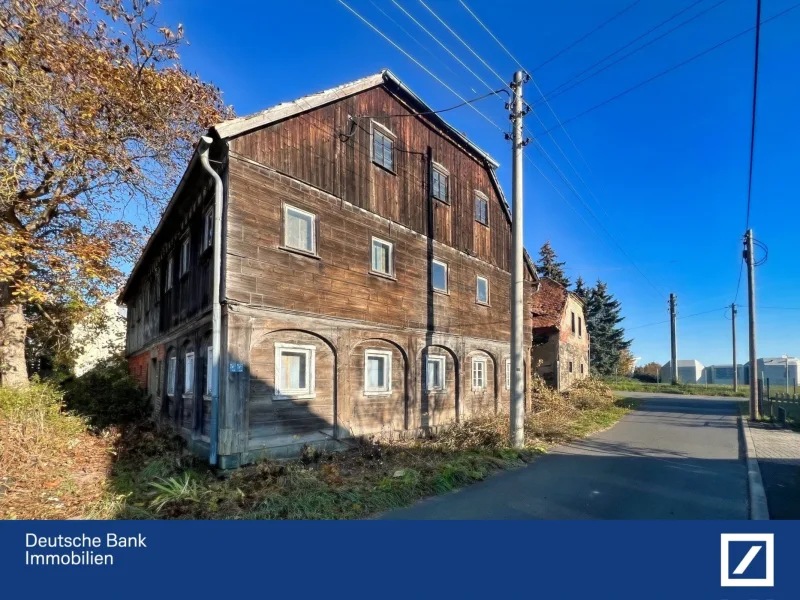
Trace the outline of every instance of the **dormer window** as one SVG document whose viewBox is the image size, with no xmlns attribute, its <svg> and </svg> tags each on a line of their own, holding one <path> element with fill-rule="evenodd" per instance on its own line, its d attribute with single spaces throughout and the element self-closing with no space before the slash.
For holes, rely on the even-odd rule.
<svg viewBox="0 0 800 600">
<path fill-rule="evenodd" d="M 180 260 L 180 276 L 182 277 L 188 273 L 190 266 L 190 237 L 187 235 L 182 241 L 181 245 Z"/>
</svg>

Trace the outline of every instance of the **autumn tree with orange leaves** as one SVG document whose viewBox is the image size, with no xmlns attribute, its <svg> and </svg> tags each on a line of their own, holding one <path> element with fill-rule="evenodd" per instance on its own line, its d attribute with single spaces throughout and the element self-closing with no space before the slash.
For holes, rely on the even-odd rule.
<svg viewBox="0 0 800 600">
<path fill-rule="evenodd" d="M 172 30 L 157 23 L 154 1 L 142 0 L 101 0 L 90 6 L 80 0 L 0 0 L 0 105 L 3 127 L 0 143 L 0 385 L 26 385 L 25 357 L 26 311 L 34 310 L 56 323 L 47 306 L 88 307 L 119 287 L 147 232 L 131 222 L 146 223 L 159 214 L 191 154 L 193 144 L 210 125 L 233 115 L 223 102 L 219 90 L 181 67 L 177 51 L 184 39 L 181 25 Z"/>
</svg>

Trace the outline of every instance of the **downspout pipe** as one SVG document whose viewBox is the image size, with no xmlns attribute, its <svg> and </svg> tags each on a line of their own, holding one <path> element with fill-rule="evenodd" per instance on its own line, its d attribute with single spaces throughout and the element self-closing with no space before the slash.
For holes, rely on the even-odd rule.
<svg viewBox="0 0 800 600">
<path fill-rule="evenodd" d="M 212 314 L 212 362 L 211 385 L 211 413 L 209 437 L 210 438 L 209 463 L 213 466 L 217 464 L 218 455 L 219 423 L 220 358 L 221 354 L 221 310 L 220 295 L 221 265 L 221 241 L 223 202 L 223 183 L 221 178 L 210 164 L 209 153 L 213 140 L 210 136 L 202 136 L 198 148 L 200 161 L 203 167 L 211 176 L 214 182 L 213 261 Z"/>
</svg>

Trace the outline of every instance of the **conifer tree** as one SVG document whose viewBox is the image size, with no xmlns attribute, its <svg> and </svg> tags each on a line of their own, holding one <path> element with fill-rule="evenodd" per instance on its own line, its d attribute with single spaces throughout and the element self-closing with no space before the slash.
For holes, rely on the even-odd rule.
<svg viewBox="0 0 800 600">
<path fill-rule="evenodd" d="M 631 344 L 631 340 L 625 340 L 625 333 L 623 328 L 619 326 L 623 319 L 620 315 L 620 302 L 608 292 L 606 283 L 598 280 L 596 286 L 589 291 L 585 306 L 586 314 L 586 322 L 590 337 L 591 348 L 590 357 L 592 370 L 601 375 L 609 375 L 614 373 L 614 369 L 618 366 L 622 352 L 628 350 Z"/>
<path fill-rule="evenodd" d="M 580 275 L 575 282 L 574 293 L 585 302 L 587 299 L 588 294 L 588 290 L 584 281 Z"/>
<path fill-rule="evenodd" d="M 548 240 L 542 246 L 539 252 L 539 260 L 536 265 L 538 276 L 547 277 L 566 287 L 570 287 L 570 282 L 564 271 L 564 267 L 565 263 L 558 261 L 558 257 Z"/>
</svg>

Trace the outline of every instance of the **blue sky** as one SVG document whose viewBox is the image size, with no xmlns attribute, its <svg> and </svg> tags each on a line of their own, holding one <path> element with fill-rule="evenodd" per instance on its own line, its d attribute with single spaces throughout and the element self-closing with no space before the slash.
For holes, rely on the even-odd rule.
<svg viewBox="0 0 800 600">
<path fill-rule="evenodd" d="M 634 354 L 644 362 L 669 360 L 669 324 L 641 327 L 668 318 L 665 293 L 677 293 L 679 315 L 689 315 L 730 305 L 736 290 L 747 195 L 754 36 L 752 32 L 565 125 L 580 154 L 560 128 L 551 134 L 575 170 L 547 134 L 536 138 L 601 222 L 597 222 L 532 144 L 525 149 L 559 192 L 525 160 L 525 244 L 533 256 L 548 238 L 575 278 L 580 273 L 589 283 L 603 278 L 621 302 Z M 239 116 L 389 68 L 434 108 L 445 108 L 460 100 L 335 0 L 248 2 L 232 0 L 223 5 L 199 0 L 171 0 L 160 7 L 161 18 L 172 24 L 183 22 L 190 44 L 181 51 L 185 66 L 218 85 Z M 800 307 L 800 285 L 795 264 L 800 204 L 796 200 L 800 174 L 800 76 L 800 7 L 762 27 L 757 132 L 751 224 L 756 238 L 769 246 L 769 260 L 757 270 L 757 306 Z M 539 65 L 629 5 L 634 0 L 464 1 L 527 69 L 545 94 L 696 0 L 643 0 L 577 45 L 537 70 Z M 597 69 L 706 9 L 711 10 L 646 48 L 552 100 L 551 106 L 563 122 L 676 64 L 754 25 L 756 0 L 702 0 L 689 10 L 608 60 Z M 466 99 L 489 90 L 388 0 L 344 0 Z M 731 362 L 730 323 L 720 311 L 678 321 L 678 355 L 708 364 Z M 508 80 L 517 66 L 456 0 L 424 0 L 496 72 Z M 759 356 L 800 355 L 800 310 L 762 309 L 758 316 Z M 500 162 L 499 178 L 510 198 L 510 148 L 500 132 L 469 107 L 449 112 L 445 118 Z M 417 0 L 397 1 L 493 89 L 501 82 Z M 739 293 L 739 358 L 746 361 L 746 280 Z M 491 97 L 475 106 L 503 128 L 508 119 L 501 101 Z M 763 0 L 762 20 L 793 6 L 796 0 Z M 536 110 L 548 130 L 558 123 L 544 105 Z M 603 231 L 611 233 L 646 276 L 646 280 Z M 545 131 L 532 113 L 526 123 L 535 134 Z M 524 95 L 531 102 L 539 95 L 530 83 Z M 592 229 L 583 223 L 558 192 L 581 214 Z"/>
</svg>

